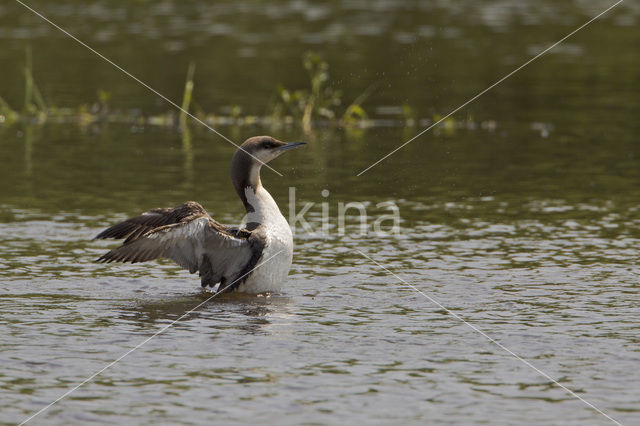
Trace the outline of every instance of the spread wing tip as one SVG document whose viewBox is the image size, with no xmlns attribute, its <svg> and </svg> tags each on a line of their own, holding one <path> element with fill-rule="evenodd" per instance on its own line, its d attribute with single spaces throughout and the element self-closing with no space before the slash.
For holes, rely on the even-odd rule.
<svg viewBox="0 0 640 426">
<path fill-rule="evenodd" d="M 135 234 L 136 236 L 142 234 L 150 229 L 152 227 L 138 224 L 134 224 L 126 221 L 114 225 L 108 228 L 101 232 L 93 238 L 93 240 L 106 239 L 127 239 Z"/>
<path fill-rule="evenodd" d="M 161 248 L 136 248 L 125 244 L 100 256 L 96 261 L 98 263 L 110 263 L 114 262 L 129 263 L 135 264 L 152 260 L 162 257 L 165 251 Z"/>
<path fill-rule="evenodd" d="M 113 251 L 109 251 L 111 252 L 106 253 L 95 260 L 95 262 L 100 263 L 111 263 L 115 261 L 118 261 L 117 257 Z"/>
<path fill-rule="evenodd" d="M 104 239 L 124 239 L 128 242 L 137 239 L 154 230 L 171 224 L 175 224 L 192 220 L 201 217 L 209 217 L 206 211 L 200 204 L 190 201 L 173 208 L 159 208 L 153 209 L 119 223 L 113 225 L 96 235 L 93 240 Z"/>
</svg>

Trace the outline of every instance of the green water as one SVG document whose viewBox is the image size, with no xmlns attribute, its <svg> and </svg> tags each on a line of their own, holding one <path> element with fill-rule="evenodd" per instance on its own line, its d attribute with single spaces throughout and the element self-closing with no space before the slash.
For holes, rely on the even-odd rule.
<svg viewBox="0 0 640 426">
<path fill-rule="evenodd" d="M 249 424 L 606 424 L 610 421 L 434 304 L 431 297 L 621 423 L 640 423 L 640 301 L 636 250 L 640 242 L 640 92 L 639 7 L 627 1 L 456 114 L 448 125 L 433 129 L 361 176 L 356 174 L 610 5 L 606 2 L 363 2 L 280 2 L 66 1 L 32 1 L 32 6 L 170 98 L 180 102 L 188 62 L 196 62 L 195 103 L 208 112 L 223 114 L 237 104 L 248 114 L 265 114 L 279 84 L 298 89 L 308 84 L 300 59 L 308 49 L 321 53 L 331 66 L 331 84 L 350 101 L 375 82 L 377 89 L 363 106 L 380 125 L 362 130 L 319 126 L 307 135 L 299 127 L 223 127 L 216 129 L 238 143 L 255 134 L 270 134 L 282 140 L 306 140 L 310 144 L 271 163 L 283 176 L 264 169 L 261 179 L 289 217 L 290 188 L 296 188 L 295 210 L 314 202 L 306 217 L 314 233 L 296 227 L 294 264 L 283 294 L 267 297 L 227 297 L 205 305 L 33 420 L 33 424 Z M 125 124 L 17 124 L 0 128 L 0 423 L 18 423 L 204 300 L 197 278 L 165 261 L 140 265 L 101 265 L 92 261 L 114 243 L 90 241 L 103 227 L 147 209 L 197 200 L 220 222 L 237 223 L 244 211 L 229 182 L 228 166 L 235 147 L 193 122 L 189 136 L 171 128 Z M 0 5 L 0 95 L 17 109 L 22 107 L 24 52 L 31 45 L 36 80 L 46 100 L 61 108 L 96 102 L 98 89 L 110 92 L 112 109 L 162 115 L 172 107 L 19 5 L 9 0 Z M 399 207 L 401 235 L 360 234 L 356 217 L 347 218 L 344 236 L 337 230 L 338 203 L 361 202 L 366 206 L 369 226 L 386 211 L 375 204 L 390 201 Z M 421 295 L 355 251 L 363 252 L 429 296 Z M 417 125 L 401 125 L 401 105 L 412 106 Z M 329 231 L 322 233 L 322 202 L 328 206 Z"/>
</svg>

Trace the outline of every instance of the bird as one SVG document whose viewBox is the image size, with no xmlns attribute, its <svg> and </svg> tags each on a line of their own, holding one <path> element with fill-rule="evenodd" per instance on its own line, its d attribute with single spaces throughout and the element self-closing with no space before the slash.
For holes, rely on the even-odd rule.
<svg viewBox="0 0 640 426">
<path fill-rule="evenodd" d="M 203 290 L 219 293 L 234 291 L 253 294 L 278 292 L 282 289 L 291 266 L 293 254 L 293 240 L 291 228 L 272 197 L 262 184 L 260 176 L 261 167 L 283 153 L 307 144 L 303 142 L 286 143 L 269 136 L 256 136 L 248 139 L 237 149 L 232 158 L 230 174 L 233 185 L 246 210 L 246 224 L 242 226 L 226 226 L 214 220 L 198 202 L 190 201 L 172 208 L 156 208 L 111 226 L 97 235 L 94 239 L 125 239 L 121 245 L 101 256 L 97 261 L 102 263 L 119 262 L 139 263 L 166 257 L 191 273 L 199 272 Z"/>
</svg>

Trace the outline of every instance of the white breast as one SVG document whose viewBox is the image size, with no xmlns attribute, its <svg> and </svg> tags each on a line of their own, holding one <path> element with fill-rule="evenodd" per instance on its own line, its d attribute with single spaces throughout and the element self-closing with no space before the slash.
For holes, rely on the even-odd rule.
<svg viewBox="0 0 640 426">
<path fill-rule="evenodd" d="M 252 293 L 271 292 L 277 292 L 281 290 L 285 283 L 291 266 L 293 253 L 293 241 L 292 234 L 289 224 L 281 213 L 277 205 L 269 193 L 260 185 L 255 193 L 250 187 L 245 190 L 248 203 L 254 208 L 254 212 L 247 214 L 247 223 L 253 222 L 260 223 L 266 236 L 266 244 L 261 258 L 258 263 L 259 267 L 255 269 L 238 289 L 239 291 Z"/>
</svg>

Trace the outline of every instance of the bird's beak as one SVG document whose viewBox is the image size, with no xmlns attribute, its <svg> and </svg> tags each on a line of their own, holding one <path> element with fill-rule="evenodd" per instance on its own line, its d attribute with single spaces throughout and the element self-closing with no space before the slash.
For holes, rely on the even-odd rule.
<svg viewBox="0 0 640 426">
<path fill-rule="evenodd" d="M 299 147 L 303 145 L 306 145 L 306 142 L 291 142 L 278 148 L 279 151 L 286 151 Z"/>
</svg>

